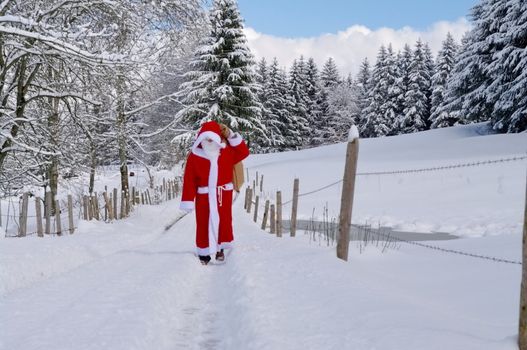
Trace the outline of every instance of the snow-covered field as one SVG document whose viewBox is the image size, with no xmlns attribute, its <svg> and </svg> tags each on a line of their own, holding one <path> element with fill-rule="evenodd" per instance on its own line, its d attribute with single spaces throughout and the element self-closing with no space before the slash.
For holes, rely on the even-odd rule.
<svg viewBox="0 0 527 350">
<path fill-rule="evenodd" d="M 243 197 L 234 203 L 236 248 L 228 254 L 226 264 L 202 267 L 194 255 L 194 215 L 187 215 L 167 233 L 163 233 L 164 224 L 177 214 L 178 199 L 153 207 L 140 206 L 127 220 L 111 224 L 82 222 L 74 235 L 61 237 L 0 238 L 0 349 L 160 349 L 483 349 L 516 350 L 516 342 L 521 266 L 451 254 L 404 244 L 384 253 L 372 245 L 360 254 L 355 242 L 351 244 L 349 263 L 336 259 L 334 248 L 311 242 L 307 235 L 278 238 L 262 231 L 243 210 Z M 521 224 L 525 192 L 526 160 L 498 164 L 423 173 L 358 177 L 353 222 L 371 221 L 417 231 L 445 231 L 468 237 L 456 240 L 432 242 L 439 247 L 518 261 L 521 256 Z M 478 135 L 479 126 L 467 126 L 385 139 L 361 141 L 359 172 L 421 168 L 524 155 L 527 149 L 527 135 Z M 256 170 L 264 174 L 264 189 L 270 193 L 281 187 L 287 201 L 295 175 L 301 178 L 301 194 L 338 180 L 342 175 L 345 144 L 303 151 L 251 157 L 246 163 L 253 177 Z M 326 201 L 336 216 L 341 188 L 335 187 L 301 198 L 300 210 L 303 217 L 310 217 L 314 205 L 320 213 Z"/>
<path fill-rule="evenodd" d="M 522 228 L 526 178 L 527 134 L 484 135 L 485 124 L 477 124 L 393 137 L 360 140 L 358 173 L 381 172 L 430 168 L 517 157 L 524 157 L 520 160 L 493 164 L 414 173 L 379 175 L 358 175 L 356 183 L 353 218 L 354 223 L 387 226 L 404 231 L 427 232 L 445 232 L 462 236 L 481 236 L 520 233 Z M 253 181 L 256 171 L 264 175 L 264 188 L 267 197 L 274 197 L 276 190 L 281 190 L 285 202 L 291 198 L 294 178 L 300 178 L 300 193 L 310 192 L 342 179 L 346 144 L 338 144 L 297 152 L 252 156 L 245 164 L 251 169 L 249 178 Z M 299 218 L 309 219 L 315 210 L 315 216 L 321 218 L 325 204 L 329 207 L 330 216 L 338 217 L 341 192 L 341 183 L 313 194 L 299 199 Z M 286 206 L 285 216 L 289 217 L 290 206 Z"/>
</svg>

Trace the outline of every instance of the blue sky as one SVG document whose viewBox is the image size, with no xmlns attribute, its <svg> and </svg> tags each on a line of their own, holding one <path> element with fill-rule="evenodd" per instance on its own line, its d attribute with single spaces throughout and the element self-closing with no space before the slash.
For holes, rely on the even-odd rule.
<svg viewBox="0 0 527 350">
<path fill-rule="evenodd" d="M 241 13 L 245 20 L 245 25 L 265 34 L 282 37 L 309 37 L 316 36 L 326 33 L 335 33 L 356 24 L 363 25 L 374 30 L 383 27 L 387 27 L 396 29 L 409 26 L 418 30 L 424 30 L 438 21 L 453 21 L 468 15 L 470 8 L 478 2 L 478 0 L 238 0 Z"/>
</svg>

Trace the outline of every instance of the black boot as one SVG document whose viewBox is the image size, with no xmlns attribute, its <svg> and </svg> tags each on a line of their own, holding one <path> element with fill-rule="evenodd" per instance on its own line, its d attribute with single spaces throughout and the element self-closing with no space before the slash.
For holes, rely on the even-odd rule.
<svg viewBox="0 0 527 350">
<path fill-rule="evenodd" d="M 200 254 L 199 259 L 202 265 L 206 265 L 210 262 L 211 258 L 211 257 L 207 255 L 208 256 L 201 256 Z"/>
<path fill-rule="evenodd" d="M 225 257 L 224 252 L 224 250 L 222 249 L 216 253 L 216 260 L 220 261 L 224 261 Z"/>
</svg>

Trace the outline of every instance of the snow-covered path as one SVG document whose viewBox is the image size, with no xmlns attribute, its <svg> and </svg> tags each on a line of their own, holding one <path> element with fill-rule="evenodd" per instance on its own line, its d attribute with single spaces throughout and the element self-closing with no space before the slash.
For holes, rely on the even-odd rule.
<svg viewBox="0 0 527 350">
<path fill-rule="evenodd" d="M 214 301 L 209 299 L 214 295 L 207 292 L 212 284 L 213 271 L 203 271 L 202 267 L 197 265 L 189 235 L 184 235 L 190 228 L 191 220 L 187 218 L 177 228 L 182 231 L 163 236 L 148 244 L 119 252 L 87 264 L 69 272 L 13 293 L 3 300 L 4 305 L 0 323 L 5 326 L 2 330 L 2 349 L 95 349 L 174 348 L 174 345 L 189 348 L 206 348 L 205 344 L 216 342 L 209 330 L 214 328 L 204 319 L 207 313 L 213 313 Z M 23 328 L 11 327 L 10 324 L 24 324 Z M 185 343 L 192 338 L 192 343 Z"/>
<path fill-rule="evenodd" d="M 353 249 L 350 263 L 335 259 L 334 250 L 311 243 L 304 236 L 276 238 L 259 230 L 242 208 L 239 200 L 235 205 L 235 226 L 237 245 L 224 264 L 201 266 L 194 255 L 193 230 L 193 215 L 186 216 L 166 234 L 153 235 L 149 241 L 94 259 L 71 270 L 13 290 L 0 299 L 0 349 L 19 350 L 48 349 L 62 350 L 107 349 L 343 349 L 514 349 L 520 268 L 436 253 L 408 246 L 383 254 L 374 248 L 361 255 Z M 439 242 L 443 246 L 490 254 L 498 252 L 505 258 L 515 259 L 520 238 L 511 234 L 506 240 L 500 237 Z M 152 210 L 175 210 L 178 201 L 171 201 L 166 207 Z"/>
</svg>

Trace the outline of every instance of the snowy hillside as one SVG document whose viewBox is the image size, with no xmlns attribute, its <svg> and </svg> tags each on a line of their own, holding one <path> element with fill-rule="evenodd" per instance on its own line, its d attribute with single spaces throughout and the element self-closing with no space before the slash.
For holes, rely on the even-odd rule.
<svg viewBox="0 0 527 350">
<path fill-rule="evenodd" d="M 400 230 L 422 232 L 445 232 L 463 236 L 475 236 L 520 233 L 522 228 L 527 148 L 527 134 L 487 135 L 485 124 L 472 125 L 441 129 L 401 136 L 361 140 L 353 217 L 353 223 L 388 226 Z M 275 190 L 282 190 L 284 199 L 291 199 L 294 177 L 300 178 L 300 193 L 310 192 L 342 179 L 346 145 L 339 144 L 302 151 L 253 156 L 245 163 L 250 169 L 252 180 L 256 171 L 264 175 L 264 186 L 268 196 L 274 196 Z M 340 204 L 341 183 L 332 187 L 301 198 L 299 202 L 300 217 L 310 218 L 315 207 L 315 216 L 321 218 L 324 205 L 328 203 L 330 215 L 337 218 Z M 419 172 L 376 175 L 359 175 L 363 173 L 423 169 L 487 161 L 495 161 L 503 159 L 510 161 L 475 166 Z"/>
<path fill-rule="evenodd" d="M 235 201 L 233 211 L 236 247 L 228 253 L 225 264 L 200 265 L 194 251 L 194 215 L 187 215 L 166 233 L 163 226 L 178 213 L 179 199 L 152 206 L 138 206 L 128 219 L 114 223 L 82 222 L 74 235 L 59 237 L 2 238 L 0 247 L 0 350 L 55 349 L 59 350 L 212 349 L 403 349 L 516 350 L 521 251 L 520 221 L 524 203 L 526 159 L 502 163 L 407 174 L 358 176 L 354 223 L 378 220 L 383 224 L 414 231 L 444 231 L 472 237 L 447 241 L 427 242 L 443 251 L 403 243 L 384 252 L 373 244 L 363 249 L 355 241 L 351 243 L 349 263 L 336 259 L 334 248 L 300 233 L 293 239 L 286 232 L 281 240 L 262 230 L 243 209 L 242 197 Z M 466 126 L 391 138 L 361 140 L 359 172 L 415 169 L 524 156 L 527 149 L 527 135 L 480 135 L 481 126 Z M 264 175 L 264 190 L 270 193 L 281 187 L 287 201 L 295 175 L 301 179 L 301 194 L 342 178 L 345 144 L 296 152 L 253 156 L 246 162 L 252 179 L 256 171 Z M 335 216 L 338 209 L 340 190 L 339 185 L 299 198 L 302 217 L 310 217 L 314 205 L 320 213 L 326 201 Z M 457 254 L 451 250 L 511 260 L 507 263 Z M 284 215 L 287 219 L 290 207 L 284 207 Z"/>
</svg>

